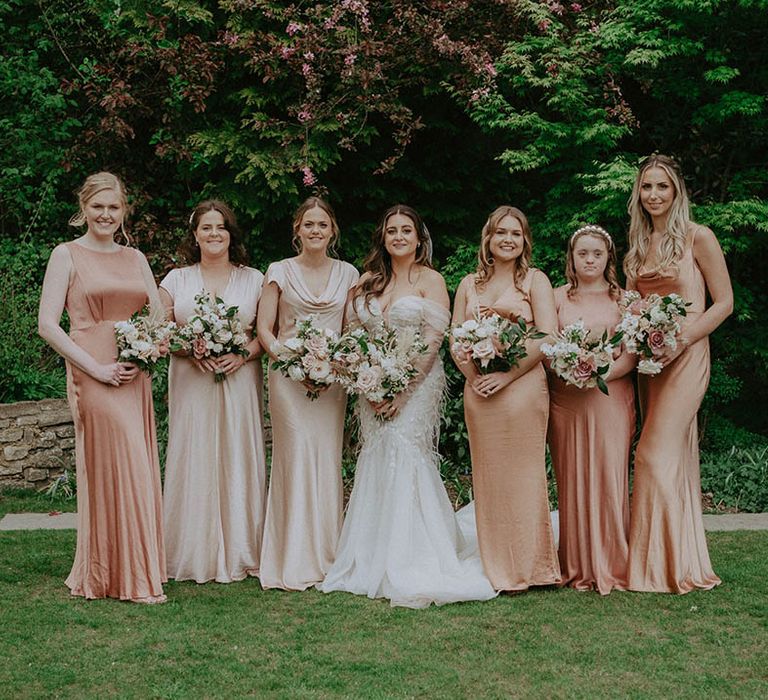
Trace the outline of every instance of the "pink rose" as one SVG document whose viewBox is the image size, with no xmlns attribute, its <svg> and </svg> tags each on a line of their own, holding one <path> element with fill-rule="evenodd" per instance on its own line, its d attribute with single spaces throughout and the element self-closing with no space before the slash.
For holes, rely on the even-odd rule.
<svg viewBox="0 0 768 700">
<path fill-rule="evenodd" d="M 309 352 L 320 358 L 326 358 L 329 348 L 328 343 L 325 337 L 317 335 L 310 336 L 305 342 L 305 345 Z"/>
<path fill-rule="evenodd" d="M 194 358 L 199 360 L 205 357 L 207 353 L 207 344 L 205 339 L 198 337 L 192 340 L 192 351 Z"/>
<path fill-rule="evenodd" d="M 665 337 L 664 333 L 660 330 L 654 330 L 649 333 L 648 338 L 648 344 L 652 351 L 655 353 L 660 350 L 665 346 Z"/>
<path fill-rule="evenodd" d="M 492 338 L 488 337 L 476 342 L 473 346 L 473 359 L 480 361 L 481 366 L 486 367 L 491 360 L 496 356 L 496 350 Z"/>
<path fill-rule="evenodd" d="M 584 357 L 579 359 L 573 370 L 573 377 L 576 382 L 587 382 L 596 371 L 596 362 L 594 356 Z"/>
</svg>

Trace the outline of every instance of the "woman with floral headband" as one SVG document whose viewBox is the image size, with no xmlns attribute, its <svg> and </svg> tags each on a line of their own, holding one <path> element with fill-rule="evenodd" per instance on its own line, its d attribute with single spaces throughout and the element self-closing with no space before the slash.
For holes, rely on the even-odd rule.
<svg viewBox="0 0 768 700">
<path fill-rule="evenodd" d="M 204 291 L 223 300 L 227 306 L 238 306 L 237 316 L 247 337 L 246 355 L 227 353 L 218 357 L 172 356 L 169 377 L 169 437 L 165 470 L 164 507 L 168 576 L 177 580 L 230 582 L 258 575 L 266 498 L 264 445 L 259 391 L 262 382 L 261 349 L 253 331 L 263 274 L 247 265 L 248 258 L 234 213 L 223 201 L 207 200 L 197 205 L 191 214 L 182 253 L 191 265 L 171 270 L 160 284 L 160 295 L 172 319 L 182 326 L 196 313 L 195 297 Z M 223 373 L 226 380 L 215 382 L 215 373 Z"/>
<path fill-rule="evenodd" d="M 604 379 L 608 389 L 607 397 L 598 387 L 579 389 L 549 372 L 550 410 L 548 440 L 557 482 L 559 511 L 559 558 L 564 583 L 578 590 L 594 589 L 604 595 L 625 588 L 629 522 L 628 483 L 630 449 L 635 426 L 635 396 L 631 373 L 635 364 L 635 357 L 624 352 L 614 362 Z M 606 332 L 610 335 L 622 316 L 617 303 L 621 293 L 617 279 L 615 246 L 608 232 L 599 226 L 589 225 L 577 230 L 569 239 L 566 266 L 567 284 L 554 290 L 560 329 L 581 321 L 596 340 Z"/>
<path fill-rule="evenodd" d="M 674 347 L 667 347 L 655 359 L 663 365 L 660 375 L 639 377 L 639 393 L 643 425 L 635 456 L 628 564 L 628 586 L 629 590 L 684 593 L 696 589 L 709 589 L 720 583 L 711 566 L 702 521 L 697 424 L 697 412 L 708 386 L 710 367 L 708 336 L 732 313 L 733 295 L 728 271 L 720 245 L 711 230 L 690 220 L 686 188 L 679 166 L 668 156 L 654 155 L 642 161 L 628 205 L 630 217 L 629 249 L 623 263 L 628 287 L 644 295 L 677 293 L 689 304 L 683 328 Z M 707 308 L 707 294 L 712 304 Z"/>
</svg>

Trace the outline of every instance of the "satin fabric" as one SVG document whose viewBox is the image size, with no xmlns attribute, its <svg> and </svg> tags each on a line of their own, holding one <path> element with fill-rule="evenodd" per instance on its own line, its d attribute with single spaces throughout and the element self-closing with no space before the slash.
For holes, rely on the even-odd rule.
<svg viewBox="0 0 768 700">
<path fill-rule="evenodd" d="M 303 590 L 322 581 L 334 558 L 342 521 L 343 495 L 341 473 L 341 463 L 346 395 L 338 385 L 334 385 L 314 400 L 309 399 L 302 384 L 286 378 L 279 372 L 270 369 L 268 376 L 270 413 L 273 439 L 270 479 L 261 563 L 260 580 L 263 587 L 290 590 Z M 357 283 L 358 273 L 349 263 L 334 261 L 326 288 L 319 296 L 314 295 L 305 284 L 300 268 L 292 259 L 270 264 L 264 284 L 275 282 L 281 291 L 278 309 L 279 326 L 277 336 L 280 342 L 296 335 L 296 322 L 314 314 L 319 327 L 341 331 L 348 290 Z"/>
<path fill-rule="evenodd" d="M 230 582 L 258 574 L 266 504 L 265 461 L 260 393 L 262 382 L 261 363 L 257 360 L 249 361 L 221 382 L 216 382 L 212 373 L 200 371 L 189 358 L 172 356 L 169 375 L 169 432 L 164 485 L 164 517 L 168 575 L 177 580 Z M 238 318 L 249 333 L 253 325 L 263 277 L 259 271 L 248 267 L 232 268 L 228 284 L 219 296 L 229 306 L 238 306 Z M 160 284 L 173 299 L 175 320 L 182 326 L 194 312 L 194 297 L 203 290 L 204 284 L 199 265 L 171 271 Z"/>
<path fill-rule="evenodd" d="M 580 590 L 595 589 L 604 596 L 614 589 L 626 589 L 629 522 L 628 482 L 630 450 L 635 428 L 635 393 L 631 374 L 608 383 L 609 396 L 604 395 L 598 388 L 580 389 L 567 384 L 553 373 L 548 373 L 550 393 L 550 413 L 548 440 L 557 483 L 559 519 L 559 559 L 564 584 Z M 611 332 L 620 319 L 621 314 L 616 302 L 605 292 L 580 292 L 571 300 L 567 294 L 567 286 L 555 290 L 560 329 L 581 319 L 597 338 L 606 330 Z"/>
<path fill-rule="evenodd" d="M 355 481 L 335 560 L 319 589 L 325 592 L 342 591 L 390 600 L 391 605 L 417 608 L 469 600 L 488 600 L 496 595 L 482 568 L 473 528 L 462 532 L 440 477 L 436 441 L 445 379 L 441 360 L 433 355 L 434 361 L 423 380 L 415 387 L 399 413 L 391 421 L 381 422 L 366 401 L 360 400 L 357 405 L 361 436 L 361 448 L 355 472 Z M 389 308 L 389 325 L 394 328 L 417 327 L 436 355 L 450 316 L 445 308 L 429 300 L 410 295 L 399 299 Z M 375 297 L 367 308 L 362 302 L 357 305 L 359 319 L 373 331 L 383 315 Z"/>
<path fill-rule="evenodd" d="M 77 507 L 77 543 L 74 563 L 66 582 L 72 594 L 90 599 L 110 597 L 129 600 L 163 595 L 162 584 L 166 579 L 161 507 L 161 489 L 150 378 L 142 372 L 132 381 L 118 387 L 101 383 L 67 362 L 68 397 L 74 420 L 76 440 Z M 65 303 L 70 319 L 70 338 L 102 364 L 112 363 L 117 358 L 114 322 L 127 319 L 147 303 L 148 297 L 141 266 L 141 252 L 130 248 L 122 248 L 115 252 L 97 252 L 73 242 L 66 244 L 74 266 Z"/>
<path fill-rule="evenodd" d="M 561 578 L 548 507 L 545 453 L 549 400 L 545 371 L 540 363 L 489 398 L 480 398 L 466 383 L 464 390 L 465 418 L 468 430 L 472 464 L 472 475 L 479 546 L 485 572 L 496 590 L 524 590 L 531 586 L 558 584 Z M 494 303 L 485 305 L 490 310 L 508 318 L 522 317 L 531 324 L 533 315 L 528 295 L 535 270 L 530 270 L 520 291 L 511 285 Z M 466 311 L 467 319 L 479 311 L 480 303 L 474 288 L 470 287 Z"/>
<path fill-rule="evenodd" d="M 697 421 L 697 412 L 707 388 L 710 374 L 709 343 L 707 336 L 691 345 L 658 375 L 639 377 L 639 393 L 643 425 L 635 456 L 629 547 L 628 586 L 630 590 L 685 593 L 697 588 L 709 589 L 720 583 L 710 563 L 702 517 Z M 703 276 L 695 261 L 691 239 L 677 268 L 658 272 L 641 272 L 635 285 L 642 295 L 677 293 L 690 303 L 685 323 L 690 323 L 705 310 L 706 290 Z"/>
</svg>

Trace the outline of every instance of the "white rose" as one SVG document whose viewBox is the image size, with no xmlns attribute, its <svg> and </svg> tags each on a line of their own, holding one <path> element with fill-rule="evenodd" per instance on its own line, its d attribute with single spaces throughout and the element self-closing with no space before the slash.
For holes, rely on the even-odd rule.
<svg viewBox="0 0 768 700">
<path fill-rule="evenodd" d="M 301 367 L 297 365 L 292 365 L 287 368 L 287 372 L 290 379 L 294 381 L 303 381 L 305 378 L 305 374 Z"/>
</svg>

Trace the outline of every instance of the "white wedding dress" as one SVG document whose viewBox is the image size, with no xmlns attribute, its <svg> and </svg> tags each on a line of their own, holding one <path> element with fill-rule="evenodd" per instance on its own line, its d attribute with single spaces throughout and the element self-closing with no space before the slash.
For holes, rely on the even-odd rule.
<svg viewBox="0 0 768 700">
<path fill-rule="evenodd" d="M 431 357 L 422 358 L 428 373 L 393 420 L 381 422 L 365 400 L 358 401 L 361 436 L 361 449 L 356 468 L 355 481 L 334 562 L 318 589 L 325 592 L 343 591 L 375 598 L 388 598 L 393 606 L 417 608 L 469 600 L 488 600 L 497 595 L 483 572 L 474 528 L 461 532 L 438 470 L 436 440 L 445 381 L 442 364 L 437 354 L 443 334 L 449 322 L 448 311 L 434 302 L 415 296 L 405 296 L 390 307 L 389 324 L 396 329 L 408 326 L 420 327 L 424 340 L 429 341 Z M 369 310 L 360 302 L 355 309 L 362 324 L 369 328 L 381 323 L 381 312 L 377 299 L 372 299 Z"/>
</svg>

